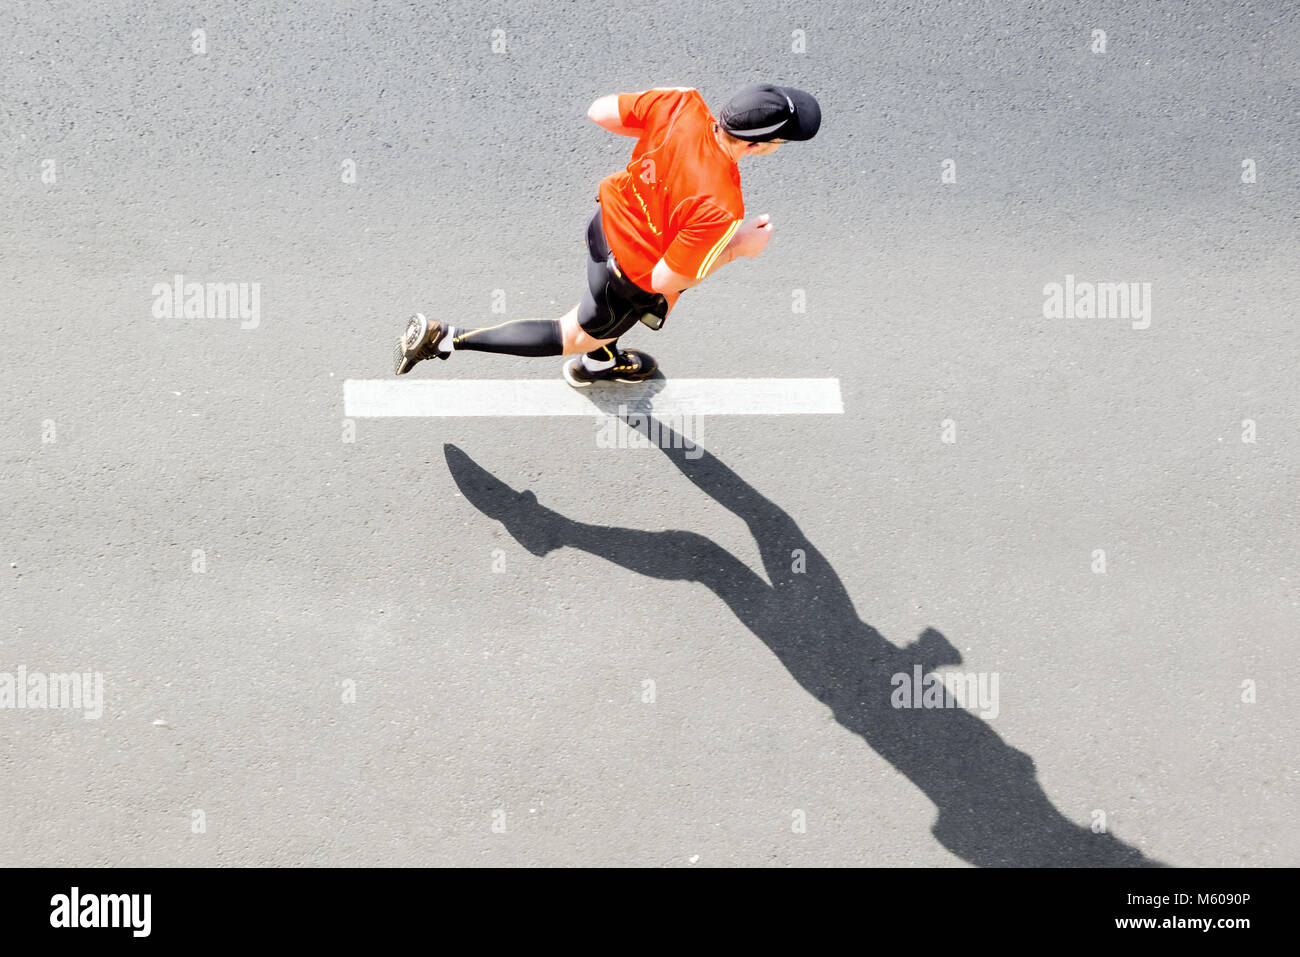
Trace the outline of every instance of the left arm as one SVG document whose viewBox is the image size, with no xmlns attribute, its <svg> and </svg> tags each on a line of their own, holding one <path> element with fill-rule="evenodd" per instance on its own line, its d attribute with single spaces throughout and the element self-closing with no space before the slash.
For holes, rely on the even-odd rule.
<svg viewBox="0 0 1300 957">
<path fill-rule="evenodd" d="M 675 271 L 668 263 L 666 255 L 654 268 L 651 279 L 653 291 L 665 294 L 676 293 L 696 286 L 722 266 L 738 258 L 758 256 L 766 246 L 772 234 L 772 226 L 769 215 L 765 214 L 733 230 L 728 244 L 713 258 L 706 257 L 694 276 Z"/>
</svg>

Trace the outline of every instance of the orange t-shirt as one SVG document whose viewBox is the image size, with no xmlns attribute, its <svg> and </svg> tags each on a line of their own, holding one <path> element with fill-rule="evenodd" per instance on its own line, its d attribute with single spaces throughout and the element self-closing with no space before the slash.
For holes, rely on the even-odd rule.
<svg viewBox="0 0 1300 957">
<path fill-rule="evenodd" d="M 604 229 L 609 246 L 626 276 L 643 289 L 650 290 L 652 270 L 662 257 L 676 273 L 695 278 L 704 277 L 743 221 L 744 211 L 738 166 L 719 146 L 712 132 L 713 117 L 698 91 L 686 88 L 661 88 L 617 97 L 622 125 L 641 131 L 627 168 L 602 180 L 599 191 Z"/>
</svg>

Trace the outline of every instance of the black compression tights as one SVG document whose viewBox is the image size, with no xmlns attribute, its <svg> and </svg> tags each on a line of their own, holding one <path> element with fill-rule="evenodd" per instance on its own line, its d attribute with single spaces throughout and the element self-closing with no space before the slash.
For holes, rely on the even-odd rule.
<svg viewBox="0 0 1300 957">
<path fill-rule="evenodd" d="M 470 350 L 533 357 L 554 356 L 563 355 L 563 336 L 559 319 L 521 319 L 482 329 L 458 332 L 453 341 L 456 350 Z"/>
</svg>

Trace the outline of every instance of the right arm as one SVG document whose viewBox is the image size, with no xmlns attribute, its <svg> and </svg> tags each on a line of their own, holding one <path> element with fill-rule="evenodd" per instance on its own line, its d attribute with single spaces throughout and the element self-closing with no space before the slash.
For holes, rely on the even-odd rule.
<svg viewBox="0 0 1300 957">
<path fill-rule="evenodd" d="M 691 92 L 691 87 L 659 87 L 635 93 L 613 94 L 600 97 L 591 104 L 588 111 L 588 118 L 612 133 L 638 138 L 644 132 L 648 120 L 665 104 L 671 103 L 684 92 Z"/>
<path fill-rule="evenodd" d="M 605 129 L 616 134 L 635 137 L 639 137 L 641 132 L 639 128 L 624 125 L 624 119 L 620 111 L 618 94 L 611 94 L 597 99 L 590 105 L 587 116 L 590 120 Z"/>
</svg>

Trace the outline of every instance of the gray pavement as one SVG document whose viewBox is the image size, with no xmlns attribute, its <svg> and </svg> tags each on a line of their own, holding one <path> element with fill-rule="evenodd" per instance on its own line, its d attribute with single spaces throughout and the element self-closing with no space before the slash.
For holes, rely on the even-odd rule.
<svg viewBox="0 0 1300 957">
<path fill-rule="evenodd" d="M 104 714 L 0 706 L 0 865 L 790 865 L 1299 864 L 1297 667 L 1297 241 L 1300 13 L 1293 3 L 847 4 L 215 2 L 204 6 L 22 1 L 0 13 L 0 281 L 4 308 L 0 672 L 102 672 Z M 731 265 L 685 296 L 662 333 L 633 332 L 671 377 L 838 377 L 845 415 L 708 418 L 702 458 L 598 446 L 595 419 L 343 419 L 342 381 L 388 376 L 391 340 L 413 308 L 471 325 L 561 313 L 577 300 L 594 187 L 631 149 L 584 118 L 595 96 L 662 85 L 695 85 L 716 108 L 739 84 L 781 81 L 816 93 L 825 117 L 818 139 L 742 165 L 748 214 L 771 213 L 776 235 L 762 258 Z M 890 679 L 914 664 L 998 680 L 998 710 L 892 708 Z M 1044 318 L 1044 286 L 1075 281 L 1150 283 L 1150 327 L 1126 316 Z M 154 285 L 192 281 L 259 284 L 259 319 L 156 317 Z M 412 375 L 470 379 L 556 376 L 559 362 L 463 354 Z M 507 529 L 560 548 L 535 556 Z M 536 493 L 530 506 L 494 484 Z"/>
</svg>

